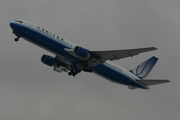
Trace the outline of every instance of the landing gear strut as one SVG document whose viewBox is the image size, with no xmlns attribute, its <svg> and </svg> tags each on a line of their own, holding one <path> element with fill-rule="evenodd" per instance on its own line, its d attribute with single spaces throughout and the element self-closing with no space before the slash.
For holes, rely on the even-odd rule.
<svg viewBox="0 0 180 120">
<path fill-rule="evenodd" d="M 91 74 L 92 70 L 91 68 L 84 68 L 83 71 L 86 72 L 90 72 Z"/>
</svg>

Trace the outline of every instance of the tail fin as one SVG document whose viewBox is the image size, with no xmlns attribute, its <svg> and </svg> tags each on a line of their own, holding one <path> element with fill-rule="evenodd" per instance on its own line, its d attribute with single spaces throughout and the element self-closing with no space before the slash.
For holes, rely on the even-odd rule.
<svg viewBox="0 0 180 120">
<path fill-rule="evenodd" d="M 142 63 L 133 69 L 129 71 L 141 79 L 146 78 L 149 74 L 154 66 L 158 60 L 158 58 L 157 58 L 154 56 L 152 57 L 146 61 Z"/>
</svg>

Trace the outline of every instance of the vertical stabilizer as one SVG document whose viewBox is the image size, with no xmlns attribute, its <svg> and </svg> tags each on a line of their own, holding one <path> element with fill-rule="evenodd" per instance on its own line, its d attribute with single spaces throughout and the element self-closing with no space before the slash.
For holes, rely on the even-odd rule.
<svg viewBox="0 0 180 120">
<path fill-rule="evenodd" d="M 133 69 L 129 71 L 141 79 L 146 78 L 149 74 L 154 66 L 158 60 L 158 58 L 157 58 L 153 56 L 154 57 L 152 57 L 139 65 Z"/>
</svg>

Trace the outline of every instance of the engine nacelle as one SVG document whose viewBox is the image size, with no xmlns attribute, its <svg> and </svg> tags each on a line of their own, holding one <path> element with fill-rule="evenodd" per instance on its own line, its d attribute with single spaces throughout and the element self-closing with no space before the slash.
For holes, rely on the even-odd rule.
<svg viewBox="0 0 180 120">
<path fill-rule="evenodd" d="M 76 46 L 74 49 L 74 53 L 79 57 L 85 60 L 87 60 L 91 57 L 88 50 L 79 46 Z"/>
<path fill-rule="evenodd" d="M 47 55 L 43 55 L 41 58 L 41 62 L 51 67 L 52 66 L 54 65 L 56 61 L 55 58 Z"/>
</svg>

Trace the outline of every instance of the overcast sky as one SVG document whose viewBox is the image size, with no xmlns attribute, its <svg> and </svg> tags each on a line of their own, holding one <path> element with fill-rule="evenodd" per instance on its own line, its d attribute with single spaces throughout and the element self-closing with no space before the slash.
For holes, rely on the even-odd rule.
<svg viewBox="0 0 180 120">
<path fill-rule="evenodd" d="M 180 63 L 180 39 L 180 0 L 12 0 L 1 0 L 0 9 L 0 61 L 0 119 L 3 120 L 171 120 L 178 120 L 180 111 Z M 39 25 L 75 43 L 92 50 L 105 50 L 122 49 L 155 46 L 158 50 L 152 52 L 141 54 L 132 58 L 127 58 L 113 62 L 127 69 L 131 69 L 152 56 L 157 56 L 159 60 L 148 78 L 163 78 L 171 80 L 173 82 L 156 86 L 152 86 L 149 90 L 144 90 L 138 89 L 133 91 L 122 85 L 111 83 L 100 77 L 90 73 L 83 73 L 79 74 L 75 77 L 68 76 L 68 73 L 57 73 L 51 68 L 41 63 L 40 59 L 43 54 L 52 54 L 22 39 L 18 43 L 13 42 L 15 37 L 8 23 L 16 19 L 22 19 L 30 21 Z"/>
</svg>

